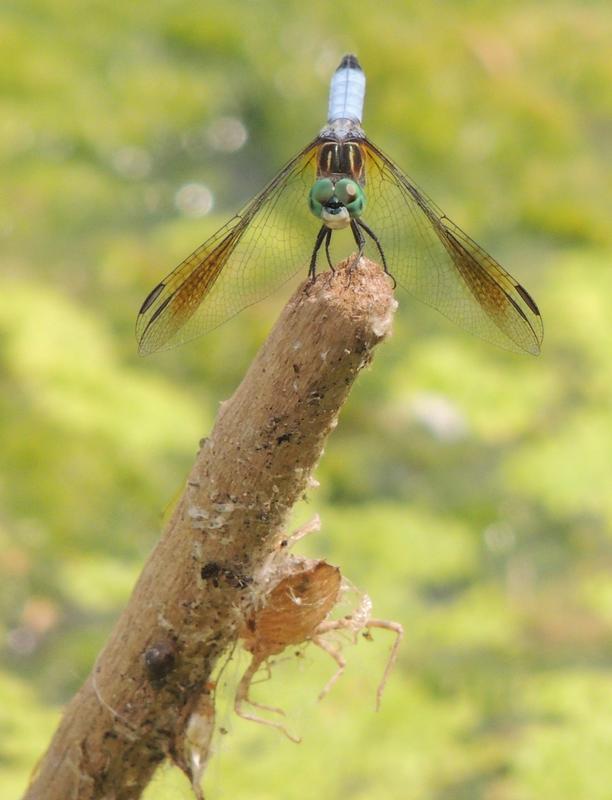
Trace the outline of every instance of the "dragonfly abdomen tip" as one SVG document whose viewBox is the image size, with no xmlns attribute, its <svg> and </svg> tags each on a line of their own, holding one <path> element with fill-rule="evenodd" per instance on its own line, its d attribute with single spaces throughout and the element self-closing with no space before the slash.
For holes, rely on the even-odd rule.
<svg viewBox="0 0 612 800">
<path fill-rule="evenodd" d="M 356 55 L 351 53 L 344 55 L 336 71 L 348 68 L 362 70 Z"/>
</svg>

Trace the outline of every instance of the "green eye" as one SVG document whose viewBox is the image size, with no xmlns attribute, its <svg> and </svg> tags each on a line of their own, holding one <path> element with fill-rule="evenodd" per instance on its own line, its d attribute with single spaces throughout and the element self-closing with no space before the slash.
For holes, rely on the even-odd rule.
<svg viewBox="0 0 612 800">
<path fill-rule="evenodd" d="M 343 208 L 347 211 L 351 218 L 357 217 L 362 213 L 365 206 L 365 196 L 362 188 L 358 183 L 348 178 L 343 178 L 334 183 L 330 178 L 323 178 L 316 181 L 309 194 L 309 206 L 312 213 L 318 218 L 322 218 L 325 213 L 339 216 Z M 329 211 L 332 206 L 335 211 Z"/>
<path fill-rule="evenodd" d="M 343 178 L 336 183 L 335 188 L 335 192 L 338 199 L 347 209 L 352 217 L 359 216 L 363 211 L 365 207 L 365 195 L 361 186 L 353 180 L 347 178 Z"/>
<path fill-rule="evenodd" d="M 311 190 L 309 196 L 309 206 L 312 213 L 317 217 L 321 217 L 324 205 L 331 200 L 334 195 L 334 186 L 331 180 L 327 178 L 316 181 Z"/>
<path fill-rule="evenodd" d="M 329 178 L 325 178 L 316 181 L 311 191 L 311 198 L 316 202 L 323 204 L 327 203 L 334 195 L 334 186 L 332 182 Z"/>
</svg>

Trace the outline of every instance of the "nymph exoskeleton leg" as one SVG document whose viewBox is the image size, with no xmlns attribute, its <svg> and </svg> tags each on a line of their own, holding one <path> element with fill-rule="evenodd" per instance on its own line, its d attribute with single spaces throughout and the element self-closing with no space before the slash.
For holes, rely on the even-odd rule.
<svg viewBox="0 0 612 800">
<path fill-rule="evenodd" d="M 282 723 L 269 720 L 247 712 L 242 709 L 242 704 L 247 703 L 252 706 L 260 709 L 284 715 L 282 709 L 267 706 L 253 702 L 249 697 L 249 692 L 254 676 L 261 664 L 261 660 L 253 656 L 250 664 L 243 676 L 238 686 L 235 697 L 234 704 L 235 713 L 243 719 L 275 728 L 281 731 L 292 741 L 296 743 L 300 743 L 301 739 L 290 732 Z"/>
<path fill-rule="evenodd" d="M 388 630 L 394 633 L 396 637 L 376 693 L 376 711 L 380 709 L 381 700 L 388 678 L 397 658 L 398 649 L 403 635 L 403 628 L 400 623 L 376 619 L 361 620 L 358 615 L 335 620 L 325 621 L 317 628 L 317 635 L 313 638 L 313 642 L 326 651 L 338 664 L 339 669 L 326 685 L 319 696 L 320 698 L 324 696 L 338 679 L 344 670 L 345 662 L 340 652 L 326 643 L 322 636 L 332 631 L 348 630 L 356 636 L 359 630 L 377 628 Z"/>
<path fill-rule="evenodd" d="M 304 537 L 314 532 L 319 532 L 321 529 L 321 521 L 319 515 L 315 514 L 311 520 L 298 528 L 289 536 L 283 541 L 283 547 L 288 549 L 292 548 L 295 543 Z"/>
<path fill-rule="evenodd" d="M 383 675 L 376 692 L 376 711 L 380 710 L 382 695 L 388 679 L 397 659 L 398 650 L 403 636 L 403 626 L 399 623 L 385 620 L 371 619 L 366 624 L 365 628 L 376 628 L 388 630 L 395 634 L 395 641 L 392 646 L 391 650 Z"/>
<path fill-rule="evenodd" d="M 319 694 L 318 699 L 321 700 L 325 697 L 343 673 L 346 665 L 346 662 L 339 648 L 334 647 L 319 636 L 315 636 L 312 640 L 314 644 L 320 648 L 330 656 L 337 664 L 337 670 L 327 682 Z"/>
</svg>

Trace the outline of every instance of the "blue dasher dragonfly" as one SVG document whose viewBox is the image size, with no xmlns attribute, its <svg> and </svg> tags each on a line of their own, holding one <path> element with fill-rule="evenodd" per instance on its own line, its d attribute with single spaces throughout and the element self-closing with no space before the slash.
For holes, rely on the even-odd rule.
<svg viewBox="0 0 612 800">
<path fill-rule="evenodd" d="M 539 354 L 544 331 L 540 311 L 528 291 L 444 214 L 365 134 L 361 126 L 366 78 L 354 54 L 345 56 L 331 79 L 327 126 L 303 150 L 284 166 L 272 181 L 242 210 L 198 248 L 148 294 L 139 311 L 136 333 L 141 355 L 172 347 L 212 330 L 244 308 L 267 297 L 301 270 L 316 278 L 317 258 L 323 248 L 332 270 L 331 238 L 352 237 L 357 247 L 353 268 L 358 268 L 359 256 L 366 255 L 382 264 L 395 283 L 466 330 L 507 349 Z"/>
</svg>

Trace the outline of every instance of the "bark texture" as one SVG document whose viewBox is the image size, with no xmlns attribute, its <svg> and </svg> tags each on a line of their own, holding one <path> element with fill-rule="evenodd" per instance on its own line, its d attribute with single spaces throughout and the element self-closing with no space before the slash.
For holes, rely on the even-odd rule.
<svg viewBox="0 0 612 800">
<path fill-rule="evenodd" d="M 130 599 L 86 682 L 71 701 L 24 797 L 28 800 L 126 800 L 139 797 L 161 761 L 169 756 L 181 763 L 181 747 L 192 712 L 206 703 L 210 674 L 219 656 L 236 642 L 246 598 L 256 590 L 251 577 L 284 536 L 288 513 L 307 489 L 310 477 L 358 372 L 371 360 L 373 348 L 389 333 L 395 304 L 388 279 L 377 265 L 362 258 L 357 269 L 340 264 L 335 274 L 321 274 L 313 285 L 306 281 L 295 293 L 231 399 L 223 403 L 210 437 L 203 441 L 180 501 L 146 564 Z"/>
</svg>

